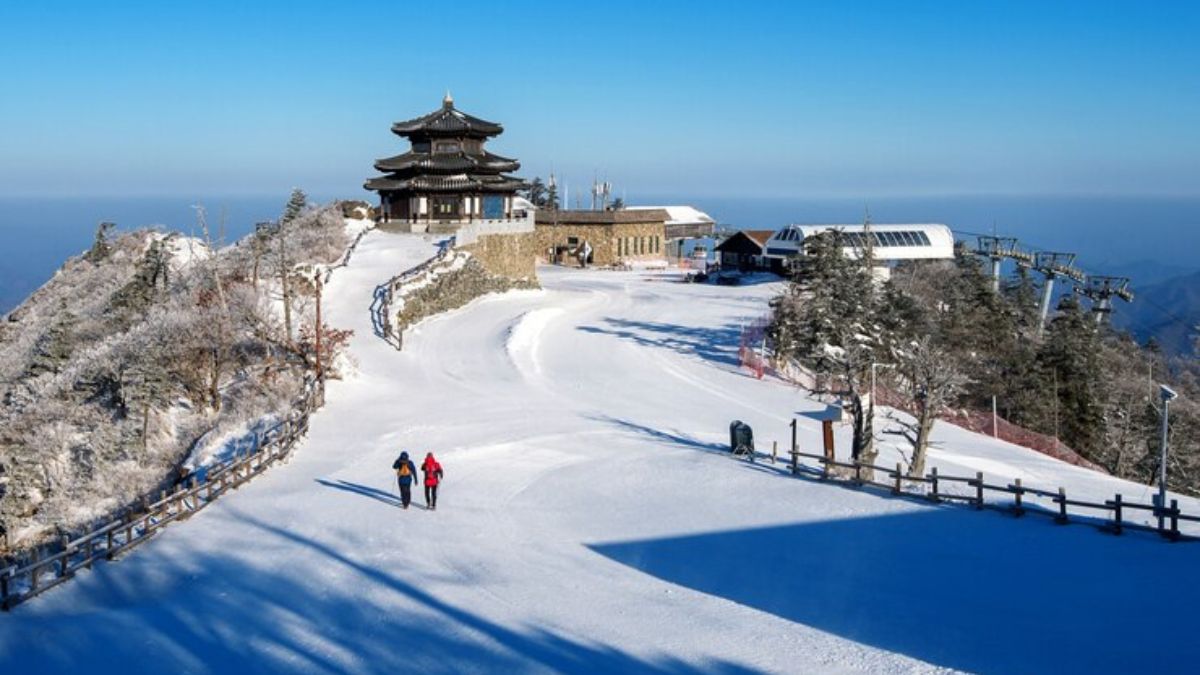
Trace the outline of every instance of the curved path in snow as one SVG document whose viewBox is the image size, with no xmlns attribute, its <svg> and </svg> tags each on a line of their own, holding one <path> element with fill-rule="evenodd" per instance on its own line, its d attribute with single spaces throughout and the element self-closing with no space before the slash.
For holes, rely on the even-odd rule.
<svg viewBox="0 0 1200 675">
<path fill-rule="evenodd" d="M 372 231 L 327 288 L 329 322 L 356 330 L 350 350 L 357 372 L 328 386 L 328 402 L 292 459 L 135 551 L 0 617 L 0 672 L 94 671 L 206 673 L 252 669 L 316 672 L 597 672 L 930 672 L 952 669 L 992 672 L 1089 672 L 1182 667 L 1200 657 L 1182 612 L 1200 599 L 1189 580 L 1198 560 L 1195 546 L 1162 544 L 1150 537 L 1112 538 L 1091 531 L 915 503 L 784 476 L 778 468 L 731 460 L 723 450 L 730 419 L 750 422 L 762 451 L 777 439 L 783 452 L 792 415 L 824 408 L 783 383 L 753 380 L 735 366 L 739 324 L 762 314 L 777 285 L 730 288 L 678 284 L 667 274 L 541 270 L 544 289 L 486 297 L 410 330 L 402 353 L 373 336 L 368 309 L 375 285 L 434 253 L 433 239 Z M 1132 499 L 1142 490 L 988 439 L 943 427 L 932 459 L 947 472 L 1001 469 L 997 481 L 1017 476 L 1107 496 L 1123 485 Z M 439 510 L 398 509 L 391 464 L 399 450 L 435 451 L 447 471 Z M 818 424 L 801 416 L 801 446 L 819 448 Z M 1158 629 L 1151 618 L 1173 613 L 1175 623 Z"/>
</svg>

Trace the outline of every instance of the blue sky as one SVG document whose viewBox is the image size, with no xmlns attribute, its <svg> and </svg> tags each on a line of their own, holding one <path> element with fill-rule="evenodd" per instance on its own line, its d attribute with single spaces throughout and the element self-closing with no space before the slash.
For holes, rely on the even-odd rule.
<svg viewBox="0 0 1200 675">
<path fill-rule="evenodd" d="M 296 184 L 322 195 L 359 196 L 374 159 L 402 151 L 388 124 L 435 109 L 447 88 L 463 110 L 505 124 L 507 131 L 492 148 L 522 160 L 526 177 L 555 171 L 579 186 L 599 174 L 630 193 L 747 196 L 851 196 L 974 194 L 1200 194 L 1200 2 L 680 2 L 520 3 L 500 2 L 258 2 L 32 3 L 9 0 L 0 9 L 0 195 L 279 194 Z"/>
</svg>

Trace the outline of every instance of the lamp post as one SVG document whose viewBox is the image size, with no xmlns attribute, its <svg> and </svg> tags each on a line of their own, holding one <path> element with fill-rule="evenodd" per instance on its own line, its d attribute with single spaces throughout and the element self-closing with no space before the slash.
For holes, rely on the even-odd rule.
<svg viewBox="0 0 1200 675">
<path fill-rule="evenodd" d="M 1158 507 L 1158 522 L 1160 531 L 1163 525 L 1163 516 L 1162 512 L 1166 507 L 1167 471 L 1169 403 L 1178 397 L 1177 393 L 1166 385 L 1160 385 L 1160 396 L 1162 401 L 1159 478 Z"/>
</svg>

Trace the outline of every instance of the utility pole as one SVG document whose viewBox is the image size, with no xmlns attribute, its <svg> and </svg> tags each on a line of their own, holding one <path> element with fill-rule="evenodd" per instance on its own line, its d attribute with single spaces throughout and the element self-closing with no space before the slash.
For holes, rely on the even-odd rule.
<svg viewBox="0 0 1200 675">
<path fill-rule="evenodd" d="M 1081 282 L 1087 277 L 1084 273 L 1073 265 L 1075 253 L 1047 252 L 1039 252 L 1035 254 L 1033 268 L 1045 275 L 1045 280 L 1040 308 L 1040 319 L 1038 327 L 1038 338 L 1044 334 L 1054 283 L 1057 278 L 1065 278 Z"/>
<path fill-rule="evenodd" d="M 1056 366 L 1053 370 L 1053 392 L 1054 414 L 1054 432 L 1055 448 L 1057 451 L 1059 435 L 1059 396 L 1057 372 Z"/>
<path fill-rule="evenodd" d="M 992 395 L 992 420 L 993 424 L 992 431 L 993 438 L 998 438 L 998 424 L 997 401 L 996 395 Z"/>
<path fill-rule="evenodd" d="M 315 347 L 316 357 L 315 362 L 318 381 L 323 383 L 323 372 L 321 352 L 322 324 L 321 308 L 322 302 L 322 283 L 319 271 L 314 274 L 316 307 L 316 314 Z"/>
</svg>

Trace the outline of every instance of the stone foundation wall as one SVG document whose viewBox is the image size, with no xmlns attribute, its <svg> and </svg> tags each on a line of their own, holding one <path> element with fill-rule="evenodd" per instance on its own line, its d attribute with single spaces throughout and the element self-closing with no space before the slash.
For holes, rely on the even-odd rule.
<svg viewBox="0 0 1200 675">
<path fill-rule="evenodd" d="M 399 333 L 428 317 L 464 306 L 474 299 L 489 293 L 525 288 L 538 288 L 536 275 L 522 280 L 489 272 L 481 260 L 472 256 L 457 265 L 447 264 L 444 269 L 435 271 L 427 283 L 402 296 L 402 306 L 397 312 L 395 326 Z"/>
<path fill-rule="evenodd" d="M 507 278 L 515 282 L 530 285 L 525 287 L 538 287 L 536 272 L 536 261 L 539 254 L 538 242 L 533 232 L 514 234 L 495 234 L 479 236 L 474 243 L 457 247 L 461 250 L 468 251 L 483 267 L 488 273 Z"/>
</svg>

